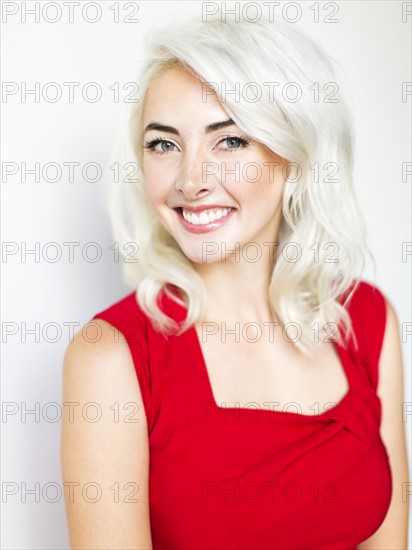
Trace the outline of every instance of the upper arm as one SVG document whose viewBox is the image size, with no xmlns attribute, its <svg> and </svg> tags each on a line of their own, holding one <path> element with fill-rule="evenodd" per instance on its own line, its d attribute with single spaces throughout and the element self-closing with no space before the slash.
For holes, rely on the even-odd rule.
<svg viewBox="0 0 412 550">
<path fill-rule="evenodd" d="M 382 407 L 382 416 L 380 433 L 389 457 L 392 476 L 392 496 L 390 506 L 384 521 L 376 532 L 367 540 L 357 547 L 362 550 L 393 549 L 399 550 L 407 548 L 408 504 L 408 498 L 406 492 L 406 486 L 409 482 L 407 460 L 405 429 L 403 418 L 403 407 L 404 399 L 402 354 L 401 349 L 399 326 L 396 314 L 390 303 L 385 298 L 386 306 L 386 327 L 379 362 L 379 373 L 377 393 L 380 398 Z"/>
<path fill-rule="evenodd" d="M 82 338 L 82 331 L 78 332 L 66 350 L 63 369 L 63 405 L 61 443 L 61 460 L 69 534 L 72 548 L 93 549 L 152 549 L 148 493 L 149 451 L 146 414 L 130 350 L 121 333 L 107 322 L 96 318 L 93 323 L 101 328 L 101 337 L 94 344 Z"/>
</svg>

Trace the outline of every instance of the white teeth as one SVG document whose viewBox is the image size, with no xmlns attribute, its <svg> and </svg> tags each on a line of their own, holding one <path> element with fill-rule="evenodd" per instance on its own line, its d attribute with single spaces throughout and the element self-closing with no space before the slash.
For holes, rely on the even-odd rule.
<svg viewBox="0 0 412 550">
<path fill-rule="evenodd" d="M 216 220 L 217 218 L 216 212 L 215 211 L 211 211 L 207 214 L 208 216 L 208 218 L 210 222 L 212 222 Z"/>
<path fill-rule="evenodd" d="M 201 212 L 199 218 L 199 220 L 201 224 L 205 224 L 209 223 L 209 218 L 206 212 Z"/>
<path fill-rule="evenodd" d="M 190 223 L 196 225 L 205 225 L 212 222 L 220 219 L 228 214 L 231 210 L 231 208 L 225 208 L 223 209 L 216 209 L 204 211 L 198 214 L 182 209 L 182 213 L 185 220 Z"/>
</svg>

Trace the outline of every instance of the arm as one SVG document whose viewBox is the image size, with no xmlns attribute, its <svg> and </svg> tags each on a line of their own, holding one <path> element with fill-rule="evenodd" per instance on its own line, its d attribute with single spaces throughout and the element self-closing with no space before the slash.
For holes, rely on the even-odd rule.
<svg viewBox="0 0 412 550">
<path fill-rule="evenodd" d="M 403 420 L 403 372 L 399 328 L 396 315 L 389 302 L 385 299 L 386 303 L 387 318 L 384 338 L 379 363 L 379 378 L 377 392 L 382 402 L 382 411 L 381 436 L 389 457 L 392 474 L 393 490 L 391 502 L 386 517 L 377 531 L 367 540 L 358 546 L 358 550 L 403 550 L 407 548 L 408 504 L 408 495 L 402 496 L 403 485 L 409 482 L 408 473 L 405 431 Z"/>
<path fill-rule="evenodd" d="M 81 485 L 73 486 L 73 497 L 70 502 L 68 486 L 65 485 L 65 501 L 71 549 L 152 549 L 148 493 L 149 451 L 146 415 L 131 353 L 123 335 L 108 323 L 98 319 L 93 321 L 101 327 L 101 337 L 96 343 L 87 343 L 79 331 L 66 350 L 63 371 L 63 403 L 79 403 L 79 406 L 72 406 L 74 422 L 69 421 L 69 406 L 63 406 L 61 441 L 61 461 L 64 484 L 73 482 Z M 101 408 L 101 417 L 96 423 L 87 420 L 96 416 L 96 408 L 92 406 L 82 415 L 84 404 L 96 402 Z M 96 489 L 91 485 L 83 498 L 82 490 L 87 483 L 97 483 L 101 489 L 101 498 L 96 502 L 87 502 L 96 497 Z M 115 423 L 114 403 L 118 404 L 119 418 Z M 122 409 L 126 403 L 135 403 L 135 408 Z M 123 422 L 128 415 L 129 422 Z M 137 418 L 138 422 L 129 421 Z"/>
</svg>

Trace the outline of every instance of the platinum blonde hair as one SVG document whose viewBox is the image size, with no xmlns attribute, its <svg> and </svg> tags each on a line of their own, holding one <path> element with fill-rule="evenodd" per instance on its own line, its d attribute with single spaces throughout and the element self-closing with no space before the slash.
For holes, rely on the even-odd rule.
<svg viewBox="0 0 412 550">
<path fill-rule="evenodd" d="M 146 193 L 142 168 L 142 122 L 145 97 L 152 78 L 179 62 L 215 91 L 225 110 L 241 130 L 289 162 L 283 194 L 282 214 L 269 292 L 270 305 L 282 325 L 291 323 L 301 328 L 301 335 L 293 342 L 303 352 L 312 355 L 315 326 L 320 337 L 329 334 L 332 322 L 346 345 L 353 330 L 346 306 L 361 279 L 367 255 L 371 255 L 366 243 L 366 228 L 355 198 L 352 179 L 352 125 L 349 111 L 336 83 L 337 69 L 311 38 L 295 27 L 280 22 L 263 19 L 256 22 L 223 22 L 216 18 L 206 22 L 191 17 L 152 30 L 146 37 L 146 62 L 137 80 L 142 99 L 130 107 L 124 122 L 125 127 L 114 155 L 120 166 L 121 180 L 107 188 L 107 204 L 115 238 L 125 258 L 123 265 L 125 281 L 136 290 L 138 303 L 151 320 L 155 329 L 165 335 L 182 333 L 200 319 L 207 303 L 207 294 L 202 280 L 175 240 L 160 223 Z M 160 310 L 158 299 L 161 291 L 188 309 L 186 319 L 180 326 Z M 128 261 L 126 253 L 132 246 L 131 242 L 139 246 L 138 263 Z M 294 249 L 302 253 L 297 261 L 291 260 L 289 252 Z M 137 165 L 137 180 L 129 177 L 131 165 Z M 181 290 L 182 301 L 170 291 L 173 286 Z M 345 294 L 346 300 L 341 306 L 338 299 Z M 238 89 L 239 94 L 227 92 Z"/>
</svg>

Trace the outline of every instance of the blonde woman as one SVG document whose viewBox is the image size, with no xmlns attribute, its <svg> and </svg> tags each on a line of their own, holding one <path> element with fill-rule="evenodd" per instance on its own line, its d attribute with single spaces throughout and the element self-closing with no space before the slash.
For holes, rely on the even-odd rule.
<svg viewBox="0 0 412 550">
<path fill-rule="evenodd" d="M 138 181 L 114 186 L 109 196 L 110 213 L 118 243 L 138 246 L 138 262 L 125 262 L 125 276 L 134 291 L 90 319 L 100 337 L 92 343 L 78 333 L 67 351 L 64 368 L 64 402 L 95 403 L 103 413 L 94 423 L 84 415 L 75 422 L 63 418 L 62 461 L 64 480 L 87 488 L 78 499 L 65 495 L 72 548 L 235 549 L 398 549 L 406 547 L 407 505 L 402 498 L 402 487 L 408 480 L 402 414 L 402 369 L 398 326 L 394 310 L 377 287 L 361 279 L 368 252 L 363 221 L 355 199 L 352 182 L 352 139 L 349 113 L 340 92 L 326 85 L 337 81 L 331 62 L 312 40 L 293 27 L 262 20 L 255 23 L 188 20 L 153 32 L 148 40 L 147 63 L 138 81 L 142 100 L 132 109 L 120 155 L 138 164 Z"/>
</svg>

